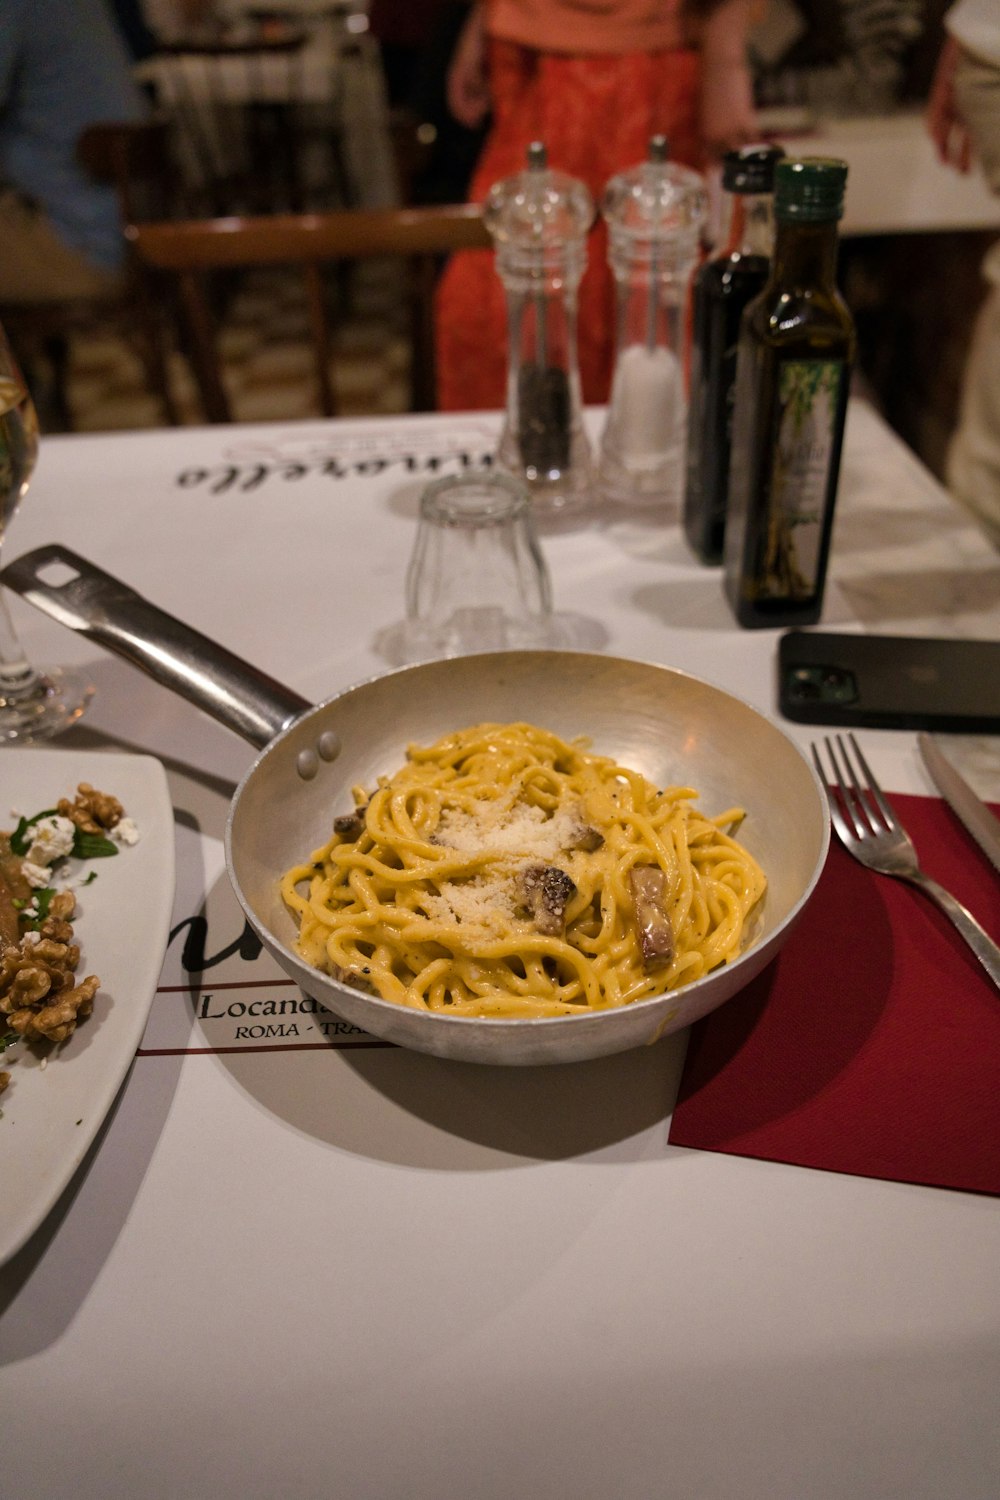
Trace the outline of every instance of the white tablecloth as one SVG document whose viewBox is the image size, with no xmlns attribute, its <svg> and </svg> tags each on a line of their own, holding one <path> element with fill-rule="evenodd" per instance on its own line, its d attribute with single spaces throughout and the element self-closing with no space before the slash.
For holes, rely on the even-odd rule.
<svg viewBox="0 0 1000 1500">
<path fill-rule="evenodd" d="M 1000 1486 L 996 1393 L 1000 1379 L 999 1201 L 669 1147 L 666 1137 L 686 1039 L 597 1063 L 524 1072 L 465 1067 L 392 1049 L 260 1051 L 241 1044 L 223 1000 L 269 969 L 235 952 L 208 972 L 196 998 L 173 942 L 142 1050 L 97 1151 L 44 1229 L 0 1275 L 0 1400 L 7 1417 L 0 1490 L 14 1500 L 103 1497 L 476 1497 L 654 1497 L 993 1500 Z M 59 539 L 312 699 L 387 667 L 377 648 L 381 632 L 399 618 L 418 490 L 429 473 L 490 452 L 497 423 L 482 416 L 196 430 L 48 440 L 7 556 Z M 824 626 L 992 637 L 1000 635 L 1000 558 L 867 407 L 851 408 Z M 559 609 L 583 613 L 606 628 L 608 650 L 679 665 L 774 711 L 775 632 L 736 630 L 714 573 L 693 563 L 677 527 L 622 514 L 542 530 Z M 100 689 L 76 742 L 152 751 L 166 763 L 177 817 L 177 925 L 208 907 L 207 947 L 215 954 L 240 936 L 220 845 L 229 793 L 255 752 L 178 700 L 14 600 L 26 647 L 36 656 L 88 662 Z M 928 792 L 911 734 L 865 735 L 874 768 L 894 790 Z M 965 736 L 951 746 L 983 795 L 1000 796 L 1000 740 Z"/>
<path fill-rule="evenodd" d="M 1000 199 L 989 189 L 978 162 L 965 174 L 939 162 L 922 111 L 902 111 L 894 115 L 818 120 L 807 131 L 785 136 L 778 133 L 789 154 L 830 156 L 845 160 L 850 168 L 841 231 L 844 236 L 940 231 L 1000 230 Z"/>
</svg>

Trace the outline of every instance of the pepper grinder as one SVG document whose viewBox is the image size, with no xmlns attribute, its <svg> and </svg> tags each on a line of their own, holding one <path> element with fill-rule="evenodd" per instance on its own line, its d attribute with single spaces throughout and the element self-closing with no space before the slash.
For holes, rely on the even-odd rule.
<svg viewBox="0 0 1000 1500">
<path fill-rule="evenodd" d="M 508 361 L 506 415 L 498 449 L 499 464 L 527 484 L 537 510 L 555 510 L 582 503 L 590 491 L 592 476 L 591 455 L 582 422 L 582 402 L 577 349 L 577 292 L 586 262 L 586 237 L 594 216 L 594 203 L 583 182 L 548 168 L 545 146 L 537 141 L 528 147 L 526 169 L 493 185 L 484 206 L 484 220 L 494 240 L 497 270 L 504 287 L 508 314 Z"/>
<path fill-rule="evenodd" d="M 688 297 L 699 256 L 701 232 L 709 211 L 705 179 L 697 172 L 669 161 L 666 138 L 653 136 L 647 161 L 607 182 L 601 206 L 609 228 L 609 258 L 616 285 L 616 352 L 608 414 L 601 441 L 599 473 L 601 491 L 609 498 L 626 503 L 663 505 L 677 513 L 683 490 L 687 410 Z"/>
</svg>

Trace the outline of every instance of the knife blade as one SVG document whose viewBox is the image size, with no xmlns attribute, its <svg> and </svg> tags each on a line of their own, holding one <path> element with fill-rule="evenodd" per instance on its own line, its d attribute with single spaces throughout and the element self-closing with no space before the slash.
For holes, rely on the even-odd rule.
<svg viewBox="0 0 1000 1500">
<path fill-rule="evenodd" d="M 995 868 L 1000 872 L 1000 821 L 981 800 L 953 765 L 948 761 L 929 734 L 922 732 L 917 735 L 919 750 L 932 779 L 946 802 Z"/>
</svg>

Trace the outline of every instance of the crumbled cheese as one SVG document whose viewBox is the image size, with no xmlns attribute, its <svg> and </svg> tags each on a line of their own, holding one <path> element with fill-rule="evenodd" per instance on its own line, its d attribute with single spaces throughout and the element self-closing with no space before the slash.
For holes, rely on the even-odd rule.
<svg viewBox="0 0 1000 1500">
<path fill-rule="evenodd" d="M 554 860 L 561 851 L 571 846 L 579 830 L 580 822 L 578 813 L 562 807 L 550 818 L 542 808 L 521 802 L 512 804 L 508 797 L 476 802 L 471 809 L 448 808 L 444 810 L 435 839 L 460 853 L 517 856 L 538 860 Z"/>
<path fill-rule="evenodd" d="M 509 930 L 509 923 L 514 913 L 513 881 L 511 876 L 477 877 L 463 882 L 442 882 L 439 893 L 426 893 L 422 899 L 429 917 L 435 921 L 448 924 L 455 923 L 475 929 L 476 934 L 499 935 Z"/>
<path fill-rule="evenodd" d="M 32 828 L 33 841 L 27 853 L 26 860 L 37 867 L 50 866 L 57 860 L 69 854 L 72 850 L 75 834 L 75 826 L 70 819 L 55 814 L 47 818 L 42 819 Z"/>
<path fill-rule="evenodd" d="M 37 865 L 26 858 L 22 861 L 21 872 L 31 887 L 38 889 L 43 889 L 49 885 L 51 878 L 51 872 L 48 866 Z"/>
<path fill-rule="evenodd" d="M 439 892 L 422 898 L 428 917 L 434 921 L 470 927 L 469 938 L 498 936 L 507 931 L 522 901 L 516 875 L 528 865 L 555 862 L 563 852 L 575 846 L 582 825 L 579 810 L 560 807 L 551 817 L 544 809 L 519 800 L 517 787 L 505 796 L 478 801 L 467 808 L 445 807 L 435 834 L 435 842 L 461 854 L 485 856 L 493 867 L 488 874 L 478 874 L 467 880 L 440 883 Z"/>
<path fill-rule="evenodd" d="M 138 826 L 131 817 L 123 817 L 108 831 L 111 839 L 123 845 L 132 846 L 138 842 L 140 837 Z"/>
</svg>

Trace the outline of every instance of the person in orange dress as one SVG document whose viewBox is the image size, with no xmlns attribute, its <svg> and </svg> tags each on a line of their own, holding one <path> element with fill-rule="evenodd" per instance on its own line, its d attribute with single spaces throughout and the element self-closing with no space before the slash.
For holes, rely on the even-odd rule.
<svg viewBox="0 0 1000 1500">
<path fill-rule="evenodd" d="M 495 182 L 524 169 L 528 144 L 537 139 L 546 144 L 549 166 L 583 180 L 598 201 L 608 178 L 645 160 L 651 135 L 666 135 L 672 160 L 701 170 L 722 153 L 755 138 L 755 120 L 745 43 L 757 0 L 534 0 L 477 0 L 456 49 L 447 86 L 450 109 L 463 124 L 475 125 L 492 112 L 491 127 L 470 188 L 470 201 L 481 202 Z M 506 309 L 492 251 L 468 251 L 452 257 L 438 288 L 436 315 L 438 406 L 443 411 L 502 407 L 506 372 Z M 579 291 L 579 362 L 584 401 L 606 402 L 613 368 L 614 292 L 604 227 L 598 220 L 589 238 L 587 267 Z"/>
</svg>

